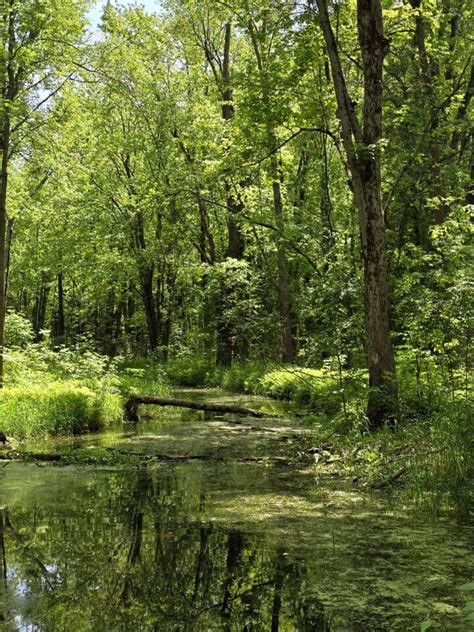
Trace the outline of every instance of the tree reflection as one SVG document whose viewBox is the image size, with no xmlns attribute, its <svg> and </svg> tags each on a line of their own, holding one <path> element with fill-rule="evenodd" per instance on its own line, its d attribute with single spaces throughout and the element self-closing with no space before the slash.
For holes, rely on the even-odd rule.
<svg viewBox="0 0 474 632">
<path fill-rule="evenodd" d="M 275 471 L 251 470 L 258 479 L 241 481 L 242 470 L 234 472 L 237 480 L 219 479 L 211 467 L 168 466 L 155 468 L 145 467 L 103 472 L 84 469 L 75 476 L 72 470 L 44 470 L 31 488 L 15 484 L 14 492 L 0 511 L 0 540 L 1 582 L 0 621 L 5 631 L 66 632 L 207 630 L 285 632 L 289 630 L 325 632 L 343 629 L 356 631 L 408 629 L 423 618 L 431 585 L 420 580 L 422 570 L 437 565 L 439 574 L 451 579 L 454 586 L 468 580 L 466 557 L 459 557 L 457 570 L 451 561 L 452 542 L 445 532 L 427 529 L 413 540 L 413 526 L 389 517 L 391 528 L 380 529 L 380 511 L 354 521 L 354 511 L 349 506 L 296 518 L 297 505 L 280 517 L 266 510 L 265 504 L 278 489 L 277 499 L 300 498 L 304 512 L 308 511 L 302 496 L 282 496 L 282 480 L 276 480 Z M 225 512 L 216 511 L 216 489 Z M 445 581 L 445 594 L 449 595 L 449 581 Z M 51 489 L 41 475 L 52 480 Z M 437 588 L 436 601 L 443 597 Z M 236 513 L 235 500 L 241 504 Z M 414 597 L 413 586 L 419 591 Z"/>
<path fill-rule="evenodd" d="M 41 630 L 200 630 L 269 630 L 294 629 L 304 615 L 294 596 L 298 594 L 298 565 L 289 563 L 281 548 L 271 549 L 256 535 L 246 535 L 239 529 L 202 522 L 198 518 L 206 508 L 206 495 L 200 490 L 196 495 L 171 469 L 165 475 L 145 468 L 111 475 L 105 490 L 100 483 L 71 493 L 66 504 L 52 512 L 48 506 L 24 505 L 0 512 L 0 551 L 5 598 L 1 615 L 13 631 L 17 626 Z M 9 551 L 10 566 L 7 570 L 6 547 Z"/>
</svg>

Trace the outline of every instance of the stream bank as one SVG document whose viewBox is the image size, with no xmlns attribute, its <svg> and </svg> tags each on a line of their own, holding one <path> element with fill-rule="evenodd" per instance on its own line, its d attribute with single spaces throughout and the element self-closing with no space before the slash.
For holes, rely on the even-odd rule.
<svg viewBox="0 0 474 632">
<path fill-rule="evenodd" d="M 41 444 L 43 452 L 92 453 L 110 448 L 133 456 L 131 461 L 113 465 L 107 461 L 92 466 L 16 463 L 0 468 L 2 532 L 6 586 L 0 603 L 6 630 L 180 630 L 301 630 L 342 631 L 415 630 L 430 615 L 435 630 L 467 630 L 460 610 L 467 597 L 458 587 L 472 578 L 472 529 L 446 516 L 437 520 L 416 514 L 387 492 L 356 488 L 351 481 L 316 468 L 307 460 L 287 458 L 299 450 L 298 434 L 309 435 L 309 430 L 300 424 L 277 419 L 252 420 L 252 430 L 219 417 L 206 417 L 198 411 L 155 410 L 137 425 L 99 434 L 50 440 Z M 246 404 L 289 415 L 288 405 L 214 391 L 180 392 L 179 396 Z M 197 457 L 193 459 L 161 461 L 152 457 L 159 455 Z M 33 442 L 23 447 L 33 452 L 41 447 Z M 150 457 L 145 465 L 132 454 Z"/>
</svg>

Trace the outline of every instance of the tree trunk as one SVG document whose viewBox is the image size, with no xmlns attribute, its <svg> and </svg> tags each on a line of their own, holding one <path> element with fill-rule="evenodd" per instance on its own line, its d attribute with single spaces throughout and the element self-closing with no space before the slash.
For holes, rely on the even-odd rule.
<svg viewBox="0 0 474 632">
<path fill-rule="evenodd" d="M 383 62 L 388 43 L 383 34 L 381 0 L 357 0 L 358 31 L 364 76 L 364 93 L 363 126 L 361 130 L 349 95 L 336 41 L 330 22 L 326 0 L 316 0 L 319 11 L 320 23 L 330 61 L 333 81 L 338 108 L 337 113 L 341 123 L 341 134 L 346 155 L 354 198 L 358 210 L 364 265 L 365 324 L 369 374 L 369 393 L 367 414 L 372 428 L 380 427 L 384 420 L 395 417 L 397 410 L 397 396 L 395 362 L 390 333 L 388 310 L 388 280 L 385 237 L 385 228 L 381 198 L 380 153 L 379 143 L 382 137 L 382 84 Z"/>
<path fill-rule="evenodd" d="M 153 291 L 153 278 L 154 272 L 152 267 L 147 267 L 140 272 L 142 298 L 144 307 L 147 325 L 149 343 L 150 349 L 152 352 L 156 350 L 158 345 L 158 322 L 155 305 L 155 301 Z"/>
<path fill-rule="evenodd" d="M 282 349 L 282 361 L 285 363 L 293 363 L 295 359 L 295 346 L 293 332 L 293 320 L 291 308 L 290 292 L 285 247 L 282 238 L 284 228 L 283 209 L 280 181 L 275 178 L 273 182 L 273 198 L 276 223 L 279 233 L 277 249 L 278 271 L 278 286 L 279 308 L 281 323 Z"/>
<path fill-rule="evenodd" d="M 45 273 L 42 273 L 38 290 L 37 289 L 35 301 L 33 308 L 33 329 L 35 336 L 35 342 L 40 342 L 43 337 L 41 332 L 45 327 L 47 305 L 49 293 L 49 286 L 47 277 Z"/>
<path fill-rule="evenodd" d="M 282 362 L 287 363 L 293 363 L 295 359 L 295 345 L 293 320 L 284 235 L 284 221 L 283 204 L 281 192 L 281 173 L 275 153 L 278 145 L 273 121 L 267 119 L 266 131 L 269 148 L 272 153 L 270 165 L 272 184 L 275 221 L 279 236 L 277 246 L 278 288 L 278 302 L 281 326 L 282 354 Z M 255 55 L 257 67 L 260 79 L 260 89 L 264 106 L 270 111 L 271 99 L 271 88 L 267 71 L 264 64 L 260 41 L 251 20 L 248 27 Z"/>
<path fill-rule="evenodd" d="M 7 312 L 8 300 L 9 278 L 10 272 L 11 250 L 12 243 L 13 237 L 13 229 L 14 219 L 10 219 L 7 215 L 6 237 L 5 256 L 5 302 L 4 306 L 5 312 L 5 317 Z"/>
<path fill-rule="evenodd" d="M 10 0 L 3 16 L 6 28 L 6 39 L 3 43 L 4 57 L 4 72 L 2 78 L 2 100 L 1 111 L 2 119 L 0 144 L 2 153 L 0 172 L 0 389 L 4 383 L 4 342 L 6 307 L 6 272 L 7 206 L 8 170 L 10 155 L 11 127 L 11 117 L 10 112 L 11 106 L 18 93 L 18 79 L 20 72 L 15 73 L 14 63 L 16 51 L 15 22 L 16 13 L 15 13 L 13 0 Z"/>
<path fill-rule="evenodd" d="M 231 180 L 226 176 L 225 184 L 227 215 L 228 240 L 225 257 L 239 260 L 243 258 L 245 244 L 239 220 L 244 208 L 242 201 L 233 193 Z M 234 115 L 233 93 L 230 66 L 230 51 L 232 31 L 232 25 L 229 20 L 224 27 L 225 34 L 223 55 L 221 65 L 217 64 L 210 48 L 206 46 L 206 55 L 211 64 L 211 58 L 217 75 L 217 65 L 221 70 L 222 117 L 225 123 L 230 121 Z M 232 289 L 223 290 L 223 295 L 218 302 L 217 317 L 217 342 L 216 363 L 221 366 L 231 366 L 236 351 L 234 347 L 234 327 L 222 316 L 221 312 L 227 301 L 232 299 L 231 295 Z"/>
<path fill-rule="evenodd" d="M 58 345 L 65 344 L 65 325 L 64 302 L 63 272 L 59 272 L 57 275 L 57 300 L 58 300 L 55 318 L 53 335 L 55 340 L 55 344 Z"/>
<path fill-rule="evenodd" d="M 5 327 L 6 305 L 5 284 L 6 262 L 6 238 L 7 216 L 7 198 L 8 176 L 8 169 L 10 138 L 10 116 L 7 108 L 4 106 L 3 111 L 4 120 L 2 134 L 2 153 L 1 172 L 0 195 L 0 388 L 3 388 L 4 378 L 4 339 Z"/>
<path fill-rule="evenodd" d="M 134 241 L 138 262 L 140 283 L 141 287 L 140 289 L 146 318 L 149 344 L 150 350 L 155 351 L 158 345 L 158 337 L 159 325 L 156 310 L 154 291 L 154 266 L 146 260 L 146 246 L 143 214 L 137 210 L 134 220 Z"/>
<path fill-rule="evenodd" d="M 131 396 L 125 404 L 125 416 L 130 421 L 139 421 L 138 408 L 139 404 L 180 407 L 211 412 L 216 412 L 240 414 L 258 418 L 279 417 L 277 415 L 261 412 L 248 408 L 235 405 L 215 404 L 170 398 L 165 398 L 150 396 Z"/>
</svg>

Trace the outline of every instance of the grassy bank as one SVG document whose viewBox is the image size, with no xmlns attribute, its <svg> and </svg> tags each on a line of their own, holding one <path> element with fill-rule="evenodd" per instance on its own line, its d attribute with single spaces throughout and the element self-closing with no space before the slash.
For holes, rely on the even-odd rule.
<svg viewBox="0 0 474 632">
<path fill-rule="evenodd" d="M 392 428 L 382 428 L 375 432 L 368 432 L 365 410 L 367 394 L 365 370 L 343 370 L 329 364 L 324 368 L 283 367 L 262 363 L 237 364 L 227 369 L 219 369 L 211 362 L 189 359 L 171 362 L 165 368 L 169 379 L 172 383 L 195 387 L 218 386 L 234 392 L 261 395 L 294 402 L 313 432 L 305 445 L 297 448 L 303 456 L 318 467 L 337 476 L 351 477 L 357 485 L 390 487 L 401 482 L 420 503 L 436 508 L 446 504 L 456 507 L 463 515 L 474 504 L 474 426 L 472 422 L 473 407 L 466 376 L 438 363 L 435 357 L 405 352 L 398 356 L 398 371 L 400 402 L 400 421 Z"/>
<path fill-rule="evenodd" d="M 122 421 L 124 401 L 132 394 L 143 393 L 161 395 L 167 392 L 164 376 L 160 369 L 149 365 L 137 366 L 123 364 L 87 350 L 75 349 L 64 349 L 53 352 L 45 346 L 32 344 L 22 349 L 17 348 L 6 352 L 6 385 L 0 392 L 0 430 L 6 434 L 20 440 L 28 438 L 55 435 L 71 435 L 104 429 Z"/>
<path fill-rule="evenodd" d="M 218 368 L 211 361 L 187 359 L 169 362 L 164 368 L 169 381 L 176 385 L 201 388 L 206 387 L 220 387 L 232 392 L 266 396 L 271 398 L 290 401 L 309 411 L 335 415 L 357 397 L 364 395 L 365 371 L 357 370 L 340 372 L 330 367 L 323 369 L 314 369 L 295 366 L 287 367 L 280 367 L 276 364 L 259 362 L 236 363 L 228 368 Z"/>
<path fill-rule="evenodd" d="M 472 422 L 472 404 L 463 376 L 445 372 L 432 358 L 419 359 L 406 356 L 398 359 L 401 419 L 396 426 L 369 433 L 365 416 L 366 374 L 362 369 L 344 370 L 329 364 L 323 368 L 285 367 L 259 362 L 236 364 L 227 369 L 219 369 L 211 361 L 189 359 L 173 361 L 164 366 L 144 360 L 114 361 L 89 351 L 64 349 L 54 352 L 41 345 L 31 345 L 6 352 L 6 386 L 0 393 L 0 430 L 16 439 L 54 435 L 70 435 L 100 430 L 122 421 L 124 401 L 132 394 L 165 395 L 170 391 L 170 384 L 192 387 L 221 387 L 230 391 L 265 396 L 293 402 L 303 421 L 312 430 L 305 444 L 294 448 L 305 459 L 327 472 L 348 477 L 369 486 L 381 482 L 387 485 L 402 481 L 421 502 L 439 506 L 444 502 L 463 508 L 470 506 L 474 498 L 474 428 Z"/>
</svg>

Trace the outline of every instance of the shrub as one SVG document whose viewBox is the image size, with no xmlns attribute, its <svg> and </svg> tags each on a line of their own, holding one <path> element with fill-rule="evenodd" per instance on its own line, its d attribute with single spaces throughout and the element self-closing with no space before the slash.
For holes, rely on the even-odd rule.
<svg viewBox="0 0 474 632">
<path fill-rule="evenodd" d="M 171 382 L 180 386 L 199 387 L 216 386 L 220 384 L 221 373 L 212 361 L 204 359 L 184 358 L 182 359 L 169 361 L 166 366 L 166 374 Z"/>
<path fill-rule="evenodd" d="M 119 391 L 126 399 L 132 395 L 141 394 L 160 396 L 166 395 L 169 391 L 165 370 L 160 366 L 155 363 L 143 362 L 134 362 L 132 366 L 121 366 L 119 373 Z"/>
<path fill-rule="evenodd" d="M 229 368 L 223 371 L 221 386 L 226 389 L 235 392 L 239 392 L 253 394 L 260 394 L 260 378 L 272 368 L 266 363 L 262 361 L 254 361 L 245 363 L 235 363 Z"/>
<path fill-rule="evenodd" d="M 291 400 L 301 405 L 329 414 L 338 412 L 342 403 L 342 395 L 340 386 L 336 377 L 321 369 L 294 368 L 274 370 L 264 375 L 260 380 L 260 390 L 262 394 L 279 399 Z"/>
<path fill-rule="evenodd" d="M 30 321 L 18 313 L 9 311 L 6 316 L 5 323 L 5 345 L 8 347 L 15 347 L 24 348 L 32 342 L 34 335 Z"/>
<path fill-rule="evenodd" d="M 98 430 L 122 418 L 122 403 L 117 395 L 104 391 L 94 391 L 79 383 L 69 383 L 53 382 L 45 385 L 17 386 L 3 389 L 0 393 L 0 426 L 5 433 L 20 438 L 61 434 L 69 435 Z"/>
<path fill-rule="evenodd" d="M 425 430 L 419 442 L 428 440 L 426 453 L 416 454 L 415 463 L 411 471 L 413 485 L 421 495 L 420 499 L 423 503 L 430 502 L 436 507 L 440 506 L 443 498 L 447 498 L 462 516 L 469 519 L 474 499 L 474 427 L 472 423 L 473 405 L 468 399 L 459 398 L 455 403 L 447 401 L 441 406 L 440 410 L 422 424 L 418 421 L 417 428 Z M 429 496 L 423 493 L 427 490 L 433 493 Z"/>
</svg>

